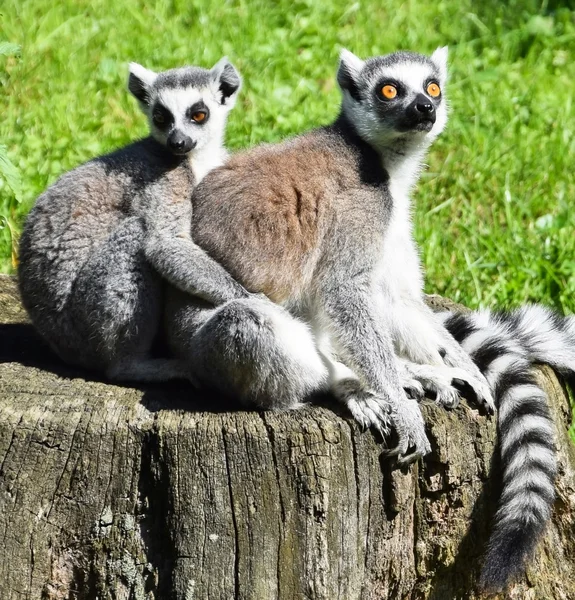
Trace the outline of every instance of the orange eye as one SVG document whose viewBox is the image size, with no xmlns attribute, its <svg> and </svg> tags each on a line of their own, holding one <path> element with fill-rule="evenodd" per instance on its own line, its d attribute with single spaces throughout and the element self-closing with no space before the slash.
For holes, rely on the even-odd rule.
<svg viewBox="0 0 575 600">
<path fill-rule="evenodd" d="M 436 98 L 441 94 L 441 90 L 438 84 L 436 83 L 430 83 L 427 87 L 427 92 L 431 97 Z"/>
<path fill-rule="evenodd" d="M 385 84 L 381 89 L 381 95 L 387 99 L 392 99 L 396 97 L 397 95 L 397 88 L 394 86 L 390 84 Z"/>
<path fill-rule="evenodd" d="M 199 123 L 203 122 L 206 118 L 206 113 L 204 112 L 197 112 L 192 114 L 192 117 L 191 117 L 194 122 Z"/>
</svg>

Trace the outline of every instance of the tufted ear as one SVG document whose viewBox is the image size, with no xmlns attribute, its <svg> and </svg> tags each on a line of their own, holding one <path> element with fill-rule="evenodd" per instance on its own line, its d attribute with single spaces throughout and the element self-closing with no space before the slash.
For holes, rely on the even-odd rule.
<svg viewBox="0 0 575 600">
<path fill-rule="evenodd" d="M 129 66 L 129 71 L 128 88 L 135 98 L 144 105 L 149 105 L 150 99 L 150 90 L 157 77 L 156 73 L 147 69 L 140 65 L 132 62 Z"/>
<path fill-rule="evenodd" d="M 230 106 L 234 105 L 237 93 L 241 87 L 242 81 L 238 71 L 229 61 L 227 57 L 223 57 L 212 67 L 211 72 L 213 79 L 218 85 L 221 95 L 221 103 L 226 104 Z"/>
<path fill-rule="evenodd" d="M 434 65 L 438 68 L 442 81 L 446 81 L 448 72 L 448 46 L 444 46 L 436 49 L 433 53 L 430 58 Z"/>
<path fill-rule="evenodd" d="M 342 49 L 340 55 L 340 60 L 337 75 L 337 81 L 342 91 L 348 91 L 353 98 L 359 101 L 360 99 L 358 84 L 359 76 L 365 64 L 365 62 L 351 52 L 346 49 Z"/>
</svg>

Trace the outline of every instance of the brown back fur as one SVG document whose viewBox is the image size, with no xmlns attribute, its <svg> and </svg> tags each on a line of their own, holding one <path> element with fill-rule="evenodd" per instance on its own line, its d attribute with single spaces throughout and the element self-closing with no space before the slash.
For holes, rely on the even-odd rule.
<svg viewBox="0 0 575 600">
<path fill-rule="evenodd" d="M 324 129 L 314 131 L 278 145 L 258 147 L 235 155 L 225 165 L 211 172 L 196 189 L 193 198 L 193 239 L 220 263 L 250 291 L 264 293 L 277 303 L 299 299 L 318 274 L 318 268 L 327 258 L 326 247 L 336 236 L 336 229 L 342 226 L 349 227 L 357 212 L 353 205 L 361 188 L 367 185 L 359 176 L 358 155 L 337 136 Z M 384 223 L 381 213 L 372 216 Z M 363 212 L 369 212 L 369 207 L 362 207 Z"/>
</svg>

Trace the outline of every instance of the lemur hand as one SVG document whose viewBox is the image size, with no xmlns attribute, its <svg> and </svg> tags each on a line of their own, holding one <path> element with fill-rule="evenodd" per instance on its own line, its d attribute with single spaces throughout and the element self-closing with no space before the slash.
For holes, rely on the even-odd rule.
<svg viewBox="0 0 575 600">
<path fill-rule="evenodd" d="M 426 434 L 422 414 L 416 401 L 406 397 L 403 390 L 395 391 L 390 390 L 389 394 L 376 393 L 363 389 L 358 380 L 350 379 L 339 381 L 336 395 L 345 399 L 346 405 L 357 422 L 364 428 L 374 427 L 386 439 L 394 428 L 399 438 L 397 446 L 388 452 L 389 456 L 397 456 L 399 464 L 407 464 L 428 453 L 431 449 Z"/>
</svg>

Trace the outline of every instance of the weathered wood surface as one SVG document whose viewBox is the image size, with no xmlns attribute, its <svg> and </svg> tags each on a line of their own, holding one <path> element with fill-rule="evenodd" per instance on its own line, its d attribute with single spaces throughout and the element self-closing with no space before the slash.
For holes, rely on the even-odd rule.
<svg viewBox="0 0 575 600">
<path fill-rule="evenodd" d="M 351 420 L 324 406 L 283 414 L 226 411 L 207 394 L 199 395 L 183 384 L 134 387 L 110 385 L 59 363 L 25 321 L 12 278 L 0 277 L 0 413 L 0 599 L 245 600 L 374 600 L 423 599 L 448 600 L 477 598 L 474 587 L 497 492 L 488 478 L 496 423 L 464 404 L 450 414 L 430 404 L 424 407 L 434 453 L 407 472 L 392 471 L 374 434 L 360 431 Z M 550 395 L 558 432 L 561 466 L 553 522 L 525 577 L 506 597 L 522 599 L 575 599 L 575 451 L 567 436 L 570 414 L 567 395 L 549 370 L 540 375 Z"/>
</svg>

